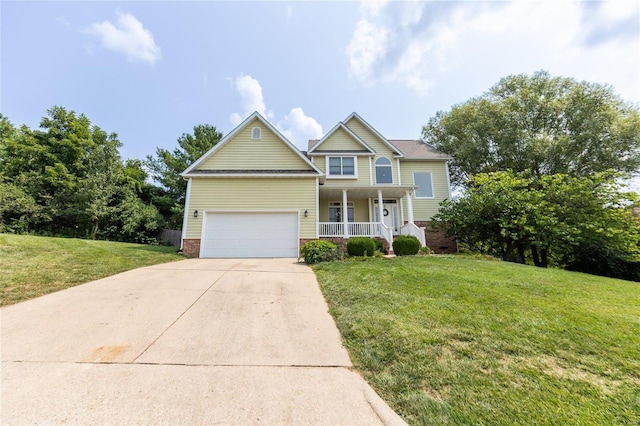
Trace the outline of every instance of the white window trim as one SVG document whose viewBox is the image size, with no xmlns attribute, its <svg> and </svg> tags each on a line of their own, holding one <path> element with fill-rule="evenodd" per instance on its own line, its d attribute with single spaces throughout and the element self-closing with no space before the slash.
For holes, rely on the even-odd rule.
<svg viewBox="0 0 640 426">
<path fill-rule="evenodd" d="M 261 138 L 261 128 L 257 126 L 251 129 L 251 139 L 256 140 L 262 139 Z M 258 131 L 257 134 L 258 137 L 254 137 L 254 133 L 256 130 Z"/>
<path fill-rule="evenodd" d="M 390 159 L 386 157 L 377 157 L 374 162 L 375 177 L 376 185 L 384 185 L 393 184 L 394 179 L 393 174 L 393 168 L 392 163 Z M 378 167 L 389 167 L 391 172 L 390 174 L 391 178 L 391 182 L 384 182 L 382 183 L 378 182 L 378 178 L 377 171 Z M 390 164 L 378 165 L 377 163 L 379 159 L 385 159 L 390 162 L 388 163 Z"/>
<path fill-rule="evenodd" d="M 333 201 L 328 203 L 328 211 L 329 215 L 328 219 L 330 220 L 330 212 L 331 208 L 338 208 L 342 209 L 342 202 L 340 201 Z M 354 202 L 348 200 L 347 205 L 347 216 L 350 209 L 353 213 L 353 221 L 348 223 L 354 223 L 355 221 L 355 211 Z M 341 222 L 330 222 L 333 223 L 343 223 Z"/>
<path fill-rule="evenodd" d="M 326 177 L 328 179 L 358 179 L 358 156 L 347 156 L 333 155 L 325 157 Z M 334 175 L 330 174 L 330 158 L 353 158 L 354 162 L 354 175 Z"/>
<path fill-rule="evenodd" d="M 413 191 L 415 200 L 416 199 L 434 199 L 435 195 L 433 185 L 433 174 L 432 172 L 422 171 L 414 171 L 413 174 L 413 182 L 414 186 L 418 186 L 415 181 L 415 177 L 416 173 L 428 173 L 430 176 L 431 192 L 432 196 L 430 197 L 419 197 L 417 194 L 417 190 Z"/>
</svg>

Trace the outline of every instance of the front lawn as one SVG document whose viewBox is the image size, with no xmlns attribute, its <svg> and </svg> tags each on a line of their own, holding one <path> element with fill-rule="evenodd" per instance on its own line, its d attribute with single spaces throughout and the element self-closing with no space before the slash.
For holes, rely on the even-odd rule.
<svg viewBox="0 0 640 426">
<path fill-rule="evenodd" d="M 554 269 L 546 270 L 534 267 L 462 256 L 445 255 L 323 263 L 313 266 L 320 284 L 356 368 L 385 400 L 410 424 L 456 425 L 465 424 L 509 425 L 575 425 L 640 424 L 640 284 Z"/>
<path fill-rule="evenodd" d="M 135 268 L 182 259 L 181 255 L 176 254 L 176 247 L 149 246 L 137 244 L 60 238 L 41 237 L 22 235 L 0 234 L 0 306 L 11 304 L 118 273 Z"/>
</svg>

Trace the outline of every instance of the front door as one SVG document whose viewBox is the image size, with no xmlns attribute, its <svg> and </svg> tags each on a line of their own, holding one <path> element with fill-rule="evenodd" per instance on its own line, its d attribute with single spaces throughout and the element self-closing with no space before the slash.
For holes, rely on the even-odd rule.
<svg viewBox="0 0 640 426">
<path fill-rule="evenodd" d="M 397 200 L 383 200 L 383 221 L 386 226 L 392 229 L 394 235 L 399 235 L 398 207 Z M 379 212 L 377 199 L 374 205 L 375 222 L 379 222 Z"/>
</svg>

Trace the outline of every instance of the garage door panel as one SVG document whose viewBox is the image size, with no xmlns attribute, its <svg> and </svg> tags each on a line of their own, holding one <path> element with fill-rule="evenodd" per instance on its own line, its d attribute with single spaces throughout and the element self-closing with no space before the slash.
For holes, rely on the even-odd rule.
<svg viewBox="0 0 640 426">
<path fill-rule="evenodd" d="M 278 213 L 269 212 L 257 213 L 241 212 L 237 213 L 205 213 L 205 226 L 202 244 L 202 257 L 298 257 L 298 214 L 294 212 Z"/>
</svg>

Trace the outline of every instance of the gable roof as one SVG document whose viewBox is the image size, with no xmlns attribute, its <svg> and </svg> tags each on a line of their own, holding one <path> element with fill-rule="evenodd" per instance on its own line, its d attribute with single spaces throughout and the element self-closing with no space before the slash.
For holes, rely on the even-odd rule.
<svg viewBox="0 0 640 426">
<path fill-rule="evenodd" d="M 318 148 L 335 133 L 339 130 L 343 131 L 353 140 L 363 148 L 363 152 L 366 152 L 371 154 L 375 154 L 375 151 L 350 129 L 342 122 L 340 122 L 329 131 L 325 136 L 314 144 L 309 143 L 308 151 L 307 154 L 311 156 L 314 152 L 319 151 Z"/>
<path fill-rule="evenodd" d="M 434 147 L 420 140 L 390 140 L 388 141 L 404 154 L 404 160 L 448 160 L 452 158 L 450 156 L 438 150 Z"/>
<path fill-rule="evenodd" d="M 254 119 L 258 120 L 270 130 L 299 158 L 312 169 L 311 172 L 320 176 L 325 174 L 319 169 L 305 156 L 285 137 L 270 123 L 259 113 L 255 111 L 241 123 L 225 136 L 215 145 L 186 169 L 181 175 L 184 177 L 201 174 L 204 172 L 196 170 L 203 163 L 226 145 L 240 132 L 246 128 Z M 268 172 L 263 170 L 261 171 L 246 170 L 245 172 L 258 174 Z M 295 171 L 305 174 L 309 174 L 309 170 Z"/>
<path fill-rule="evenodd" d="M 374 128 L 355 112 L 353 112 L 344 120 L 341 122 L 346 123 L 352 119 L 356 119 L 368 130 L 384 144 L 393 152 L 394 156 L 401 158 L 405 156 L 383 136 Z"/>
</svg>

